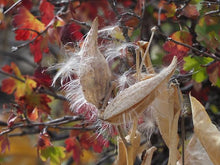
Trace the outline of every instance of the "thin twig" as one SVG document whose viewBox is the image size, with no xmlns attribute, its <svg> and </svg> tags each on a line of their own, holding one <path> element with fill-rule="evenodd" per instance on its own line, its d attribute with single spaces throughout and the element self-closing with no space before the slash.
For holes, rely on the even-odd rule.
<svg viewBox="0 0 220 165">
<path fill-rule="evenodd" d="M 209 57 L 218 61 L 220 61 L 220 58 L 218 57 L 214 54 L 213 53 L 211 54 L 208 53 L 200 50 L 187 44 L 180 42 L 175 40 L 170 37 L 166 36 L 166 35 L 159 31 L 157 32 L 164 37 L 169 41 L 173 42 L 179 45 L 181 45 L 190 49 L 201 54 L 206 57 Z"/>
<path fill-rule="evenodd" d="M 0 132 L 0 136 L 4 135 L 5 134 L 9 133 L 18 128 L 28 128 L 37 126 L 41 126 L 48 127 L 57 128 L 60 125 L 69 123 L 77 121 L 83 120 L 83 117 L 79 116 L 64 116 L 64 117 L 52 120 L 45 122 L 37 123 L 39 122 L 31 123 L 21 123 L 15 124 L 11 127 L 5 130 Z M 81 128 L 84 129 L 86 128 Z"/>
<path fill-rule="evenodd" d="M 70 21 L 72 21 L 80 25 L 85 26 L 90 29 L 92 27 L 90 25 L 85 22 L 82 22 L 78 20 L 71 18 Z"/>
<path fill-rule="evenodd" d="M 8 76 L 17 80 L 21 82 L 25 83 L 25 80 L 24 80 L 20 78 L 15 75 L 5 72 L 2 70 L 0 70 L 0 74 L 2 74 Z"/>
<path fill-rule="evenodd" d="M 16 2 L 6 10 L 3 14 L 5 15 L 6 14 L 18 5 L 23 1 L 21 0 L 19 0 Z"/>
<path fill-rule="evenodd" d="M 59 99 L 62 100 L 67 101 L 67 98 L 64 96 L 48 90 L 43 89 L 45 88 L 41 88 L 38 90 L 36 90 L 40 93 L 46 94 L 55 98 L 55 99 Z"/>
</svg>

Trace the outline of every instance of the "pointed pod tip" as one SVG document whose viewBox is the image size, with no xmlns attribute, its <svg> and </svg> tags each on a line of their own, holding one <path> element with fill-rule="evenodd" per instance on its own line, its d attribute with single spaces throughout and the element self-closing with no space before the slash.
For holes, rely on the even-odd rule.
<svg viewBox="0 0 220 165">
<path fill-rule="evenodd" d="M 97 17 L 93 20 L 91 28 L 92 29 L 95 31 L 98 31 L 98 17 Z"/>
</svg>

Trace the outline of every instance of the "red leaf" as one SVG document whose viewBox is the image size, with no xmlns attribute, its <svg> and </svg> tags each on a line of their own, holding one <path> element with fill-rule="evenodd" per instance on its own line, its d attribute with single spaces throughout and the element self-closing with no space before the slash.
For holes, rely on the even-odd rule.
<svg viewBox="0 0 220 165">
<path fill-rule="evenodd" d="M 164 50 L 170 53 L 166 55 L 163 60 L 164 61 L 169 63 L 172 60 L 173 56 L 177 56 L 178 57 L 178 61 L 181 62 L 183 61 L 183 57 L 186 55 L 189 50 L 189 48 L 175 43 L 171 41 L 167 41 L 163 46 Z M 186 31 L 178 31 L 174 33 L 170 36 L 173 40 L 174 40 L 178 42 L 187 44 L 191 46 L 192 44 L 192 37 L 190 33 Z"/>
<path fill-rule="evenodd" d="M 109 145 L 109 141 L 105 139 L 104 138 L 102 135 L 97 136 L 99 137 L 95 137 L 95 139 L 92 144 L 93 148 L 94 151 L 100 153 L 102 152 L 103 148 L 104 147 L 108 147 Z"/>
<path fill-rule="evenodd" d="M 31 44 L 30 45 L 30 50 L 31 52 L 34 56 L 34 60 L 37 64 L 38 63 L 42 60 L 42 52 L 43 52 L 47 53 L 49 50 L 47 40 L 48 39 L 44 38 L 41 36 L 42 37 L 38 37 L 38 39 L 33 42 L 35 43 Z"/>
<path fill-rule="evenodd" d="M 48 87 L 51 85 L 52 79 L 50 75 L 48 73 L 47 75 L 46 69 L 48 68 L 44 67 L 39 67 L 35 70 L 34 75 L 34 77 L 35 81 L 42 85 L 44 85 Z"/>
<path fill-rule="evenodd" d="M 61 28 L 60 33 L 62 43 L 65 44 L 69 42 L 72 42 L 79 41 L 83 38 L 83 34 L 80 31 L 81 27 L 79 25 L 72 23 L 71 24 L 67 24 Z"/>
<path fill-rule="evenodd" d="M 22 0 L 22 4 L 20 5 L 23 5 L 26 9 L 30 10 L 31 9 L 33 5 L 32 0 Z"/>
<path fill-rule="evenodd" d="M 54 17 L 54 6 L 50 3 L 46 1 L 48 0 L 41 0 L 40 6 L 39 10 L 40 8 L 41 17 L 41 21 L 46 25 L 48 25 L 50 22 Z"/>
<path fill-rule="evenodd" d="M 14 123 L 18 116 L 13 113 L 11 113 L 7 121 L 8 127 L 12 127 L 14 124 Z"/>
<path fill-rule="evenodd" d="M 220 76 L 220 62 L 216 62 L 207 67 L 207 74 L 208 72 L 210 82 L 214 85 L 216 84 L 218 79 Z"/>
<path fill-rule="evenodd" d="M 2 68 L 3 71 L 11 74 L 13 71 L 12 67 L 8 65 L 6 65 L 3 67 Z"/>
<path fill-rule="evenodd" d="M 1 91 L 7 94 L 12 94 L 16 88 L 16 83 L 14 79 L 12 78 L 7 78 L 9 79 L 4 79 L 2 82 Z"/>
<path fill-rule="evenodd" d="M 85 132 L 87 133 L 83 133 L 80 138 L 80 143 L 83 148 L 87 150 L 92 146 L 91 135 L 89 132 Z"/>
<path fill-rule="evenodd" d="M 1 148 L 1 153 L 4 153 L 6 150 L 7 147 L 9 151 L 10 149 L 10 144 L 7 136 L 0 136 Z"/>
<path fill-rule="evenodd" d="M 71 152 L 72 150 L 73 154 L 73 158 L 76 163 L 79 164 L 80 160 L 80 156 L 82 152 L 81 149 L 79 141 L 75 138 L 77 137 L 71 137 L 65 140 L 66 148 L 67 152 Z"/>
<path fill-rule="evenodd" d="M 40 32 L 44 30 L 45 28 L 44 24 L 37 19 L 24 7 L 20 7 L 18 10 L 18 14 L 14 16 L 13 23 L 13 25 L 19 29 L 15 31 L 16 35 L 16 37 L 15 35 L 16 40 L 31 40 L 37 36 L 38 35 L 37 32 Z"/>
<path fill-rule="evenodd" d="M 199 11 L 198 13 L 197 9 L 195 5 L 188 4 L 184 9 L 182 12 L 182 16 L 183 15 L 189 18 L 196 19 L 199 15 Z"/>
</svg>

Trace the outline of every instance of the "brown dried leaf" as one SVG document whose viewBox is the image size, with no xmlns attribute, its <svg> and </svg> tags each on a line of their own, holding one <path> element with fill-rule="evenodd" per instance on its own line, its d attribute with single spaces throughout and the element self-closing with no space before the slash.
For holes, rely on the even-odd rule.
<svg viewBox="0 0 220 165">
<path fill-rule="evenodd" d="M 153 110 L 153 114 L 161 134 L 165 142 L 169 149 L 169 157 L 168 164 L 175 165 L 180 155 L 177 149 L 179 138 L 177 133 L 178 129 L 178 121 L 180 113 L 180 108 L 179 97 L 182 97 L 180 96 L 179 96 L 177 87 L 173 86 L 167 87 L 166 83 L 164 85 L 160 87 L 160 94 L 155 100 L 152 104 Z"/>
<path fill-rule="evenodd" d="M 147 150 L 146 153 L 146 154 L 143 161 L 141 165 L 151 165 L 151 162 L 154 151 L 156 151 L 157 148 L 153 146 Z"/>
<path fill-rule="evenodd" d="M 185 150 L 185 158 L 184 165 L 213 165 L 213 164 L 210 159 L 207 153 L 201 144 L 198 138 L 194 135 L 193 135 L 188 144 Z M 178 161 L 177 165 L 182 165 L 182 158 Z"/>
<path fill-rule="evenodd" d="M 114 163 L 114 165 L 133 165 L 134 162 L 136 157 L 138 156 L 138 154 L 142 152 L 142 146 L 140 146 L 141 138 L 141 134 L 137 131 L 136 131 L 135 135 L 132 139 L 132 135 L 130 134 L 125 137 L 126 141 L 130 144 L 127 146 L 123 143 L 123 141 L 119 136 L 118 141 L 118 154 L 116 159 Z"/>
<path fill-rule="evenodd" d="M 109 68 L 108 64 L 104 57 L 101 53 L 98 48 L 98 40 L 97 42 L 98 34 L 98 19 L 96 18 L 93 22 L 90 30 L 83 44 L 82 49 L 82 55 L 80 63 L 80 82 L 86 100 L 91 103 L 95 105 L 98 108 L 100 108 L 103 100 L 104 100 L 106 93 L 108 92 L 109 86 L 111 79 L 111 72 Z"/>
<path fill-rule="evenodd" d="M 123 122 L 124 121 L 128 121 L 130 120 L 132 115 L 137 115 L 143 112 L 153 101 L 157 96 L 159 87 L 160 85 L 165 83 L 167 86 L 167 84 L 175 69 L 177 64 L 177 59 L 175 56 L 171 64 L 154 77 L 141 81 L 127 88 L 116 96 L 106 108 L 102 116 L 104 120 L 115 124 L 119 124 Z"/>
<path fill-rule="evenodd" d="M 192 113 L 194 128 L 195 135 L 197 136 L 202 145 L 205 149 L 209 156 L 211 160 L 215 165 L 219 165 L 220 161 L 220 133 L 216 126 L 212 123 L 205 109 L 201 103 L 195 98 L 191 96 L 190 97 L 191 105 L 192 109 Z"/>
</svg>

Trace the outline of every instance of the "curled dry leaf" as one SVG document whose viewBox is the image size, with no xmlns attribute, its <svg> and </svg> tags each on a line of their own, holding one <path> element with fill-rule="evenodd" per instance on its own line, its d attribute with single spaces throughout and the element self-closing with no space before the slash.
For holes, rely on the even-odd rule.
<svg viewBox="0 0 220 165">
<path fill-rule="evenodd" d="M 80 63 L 80 82 L 86 100 L 91 103 L 95 105 L 98 108 L 102 107 L 101 106 L 102 101 L 104 100 L 105 96 L 108 91 L 111 78 L 111 73 L 107 62 L 104 57 L 101 53 L 98 48 L 98 40 L 97 42 L 98 34 L 98 19 L 96 18 L 93 22 L 90 30 L 83 44 L 81 51 L 82 51 L 82 55 Z"/>
<path fill-rule="evenodd" d="M 179 96 L 178 90 L 176 86 L 172 85 L 168 88 L 165 83 L 159 89 L 160 93 L 152 104 L 153 110 L 152 112 L 157 124 L 164 141 L 168 147 L 169 149 L 169 156 L 168 165 L 175 165 L 180 155 L 177 149 L 179 139 L 177 131 L 178 131 L 178 121 L 180 113 L 180 105 L 179 98 L 182 96 Z"/>
<path fill-rule="evenodd" d="M 147 150 L 146 153 L 146 154 L 141 165 L 151 165 L 152 158 L 154 151 L 156 151 L 157 148 L 153 146 Z"/>
<path fill-rule="evenodd" d="M 130 143 L 129 144 L 127 147 L 123 142 L 123 140 L 119 136 L 117 142 L 118 142 L 117 147 L 118 145 L 118 154 L 114 163 L 114 165 L 133 165 L 134 162 L 136 158 L 143 150 L 147 148 L 146 145 L 141 146 L 140 144 L 141 140 L 141 135 L 137 130 L 133 138 L 131 133 L 125 137 L 126 141 Z"/>
<path fill-rule="evenodd" d="M 136 83 L 128 88 L 127 88 L 116 96 L 108 105 L 102 115 L 103 120 L 107 121 L 114 124 L 119 124 L 123 122 L 131 120 L 131 119 L 133 115 L 137 115 L 143 112 L 153 101 L 157 96 L 159 88 L 163 83 L 167 84 L 170 78 L 175 70 L 177 63 L 177 59 L 175 56 L 172 62 L 167 68 L 163 69 L 160 73 L 153 77 Z"/>
<path fill-rule="evenodd" d="M 205 149 L 209 156 L 214 165 L 219 165 L 220 161 L 220 133 L 216 126 L 212 123 L 205 109 L 201 103 L 195 98 L 191 96 L 190 97 L 191 105 L 192 109 L 192 113 L 194 129 L 195 134 L 198 138 L 202 145 Z"/>
</svg>

